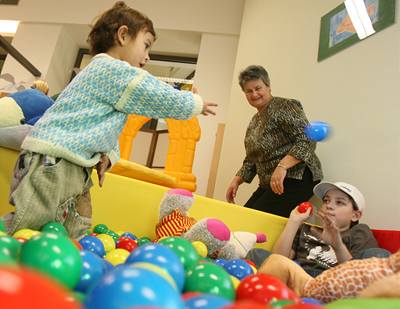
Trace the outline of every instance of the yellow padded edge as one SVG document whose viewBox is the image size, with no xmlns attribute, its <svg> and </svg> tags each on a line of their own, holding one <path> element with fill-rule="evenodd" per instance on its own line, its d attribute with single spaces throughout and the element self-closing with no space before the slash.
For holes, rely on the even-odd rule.
<svg viewBox="0 0 400 309">
<path fill-rule="evenodd" d="M 95 184 L 91 191 L 93 208 L 93 224 L 103 223 L 115 230 L 131 231 L 139 236 L 155 237 L 155 226 L 158 221 L 159 205 L 164 193 L 168 188 L 115 174 L 107 173 L 103 188 L 98 188 L 96 173 L 92 176 Z M 287 219 L 223 202 L 201 196 L 195 194 L 195 202 L 189 213 L 198 220 L 207 217 L 217 218 L 225 222 L 232 231 L 265 232 L 269 242 L 256 246 L 270 249 L 282 230 Z M 8 202 L 8 192 L 14 163 L 17 157 L 17 152 L 0 147 L 0 216 L 12 209 Z"/>
</svg>

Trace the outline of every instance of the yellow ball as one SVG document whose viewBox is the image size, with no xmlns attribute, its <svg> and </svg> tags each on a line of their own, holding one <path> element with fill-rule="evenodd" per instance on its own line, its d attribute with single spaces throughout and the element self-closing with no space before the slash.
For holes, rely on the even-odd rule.
<svg viewBox="0 0 400 309">
<path fill-rule="evenodd" d="M 256 274 L 257 272 L 257 268 L 256 268 L 252 265 L 249 264 L 252 270 L 253 270 L 253 274 Z"/>
<path fill-rule="evenodd" d="M 32 237 L 36 235 L 41 234 L 39 233 L 41 232 L 30 229 L 23 229 L 16 231 L 13 235 L 14 238 L 21 238 L 27 240 L 28 240 Z"/>
<path fill-rule="evenodd" d="M 114 240 L 110 235 L 106 234 L 100 234 L 96 236 L 102 242 L 104 246 L 105 251 L 108 252 L 116 248 L 116 245 Z"/>
<path fill-rule="evenodd" d="M 193 242 L 192 243 L 193 247 L 195 248 L 198 254 L 202 257 L 207 257 L 208 251 L 207 247 L 203 242 L 199 241 L 195 241 Z"/>
<path fill-rule="evenodd" d="M 230 276 L 231 280 L 233 284 L 235 291 L 240 283 L 240 280 L 237 278 L 231 275 Z"/>
<path fill-rule="evenodd" d="M 146 262 L 137 262 L 135 263 L 129 265 L 131 265 L 140 268 L 146 269 L 151 271 L 162 277 L 168 281 L 175 289 L 178 289 L 174 280 L 168 272 L 162 268 L 154 264 Z"/>
<path fill-rule="evenodd" d="M 130 254 L 130 252 L 124 249 L 118 248 L 110 251 L 105 255 L 104 259 L 108 261 L 113 265 L 116 266 L 116 265 L 125 263 L 125 262 L 127 258 Z"/>
</svg>

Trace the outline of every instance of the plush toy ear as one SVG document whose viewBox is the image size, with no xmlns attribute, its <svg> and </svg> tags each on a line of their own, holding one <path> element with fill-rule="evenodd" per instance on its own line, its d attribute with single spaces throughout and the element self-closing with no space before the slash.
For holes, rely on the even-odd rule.
<svg viewBox="0 0 400 309">
<path fill-rule="evenodd" d="M 175 210 L 179 210 L 182 215 L 187 215 L 187 211 L 189 210 L 193 203 L 193 195 L 190 191 L 183 189 L 171 189 L 165 193 L 160 205 L 159 220 L 162 220 L 166 216 L 170 214 Z"/>
</svg>

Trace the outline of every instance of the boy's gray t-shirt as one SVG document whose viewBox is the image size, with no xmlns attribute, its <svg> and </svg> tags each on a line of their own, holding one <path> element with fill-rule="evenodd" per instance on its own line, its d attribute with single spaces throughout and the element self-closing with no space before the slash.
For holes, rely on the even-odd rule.
<svg viewBox="0 0 400 309">
<path fill-rule="evenodd" d="M 294 260 L 295 260 L 309 273 L 311 273 L 325 270 L 338 265 L 336 255 L 332 247 L 321 240 L 312 234 L 310 225 L 303 224 L 299 229 L 293 242 L 292 248 L 295 252 Z M 378 246 L 377 242 L 367 224 L 357 224 L 349 229 L 341 233 L 343 241 L 353 257 L 356 257 L 366 249 L 371 248 L 377 248 Z"/>
</svg>

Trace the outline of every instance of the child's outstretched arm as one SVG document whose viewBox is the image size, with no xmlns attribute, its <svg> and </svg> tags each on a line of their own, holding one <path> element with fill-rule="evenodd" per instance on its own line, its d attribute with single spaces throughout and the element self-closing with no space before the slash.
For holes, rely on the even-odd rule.
<svg viewBox="0 0 400 309">
<path fill-rule="evenodd" d="M 283 231 L 276 242 L 275 242 L 274 246 L 272 250 L 273 253 L 280 254 L 292 259 L 295 254 L 294 250 L 292 249 L 293 241 L 298 230 L 302 223 L 309 217 L 311 212 L 311 207 L 304 213 L 299 212 L 296 206 L 292 211 Z"/>
</svg>

